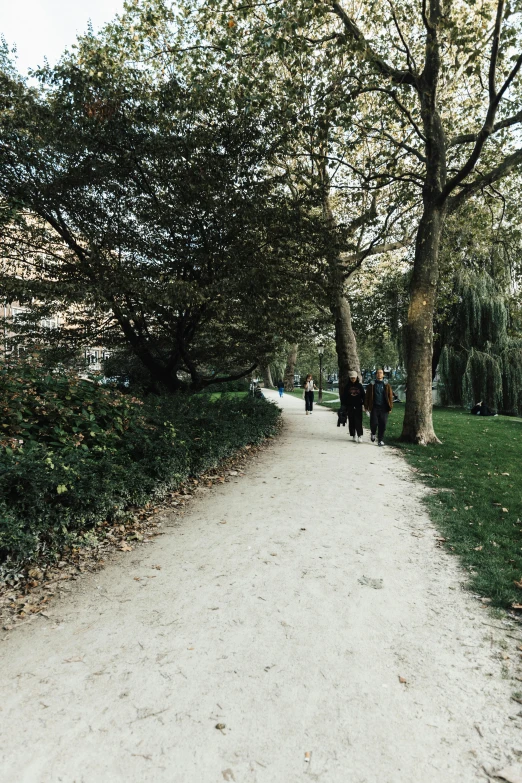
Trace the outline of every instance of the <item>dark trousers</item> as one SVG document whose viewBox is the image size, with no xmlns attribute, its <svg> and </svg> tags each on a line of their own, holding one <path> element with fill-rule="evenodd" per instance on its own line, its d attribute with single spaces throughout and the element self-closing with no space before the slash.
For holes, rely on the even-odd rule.
<svg viewBox="0 0 522 783">
<path fill-rule="evenodd" d="M 362 411 L 362 407 L 352 408 L 348 407 L 347 410 L 349 426 L 349 432 L 350 436 L 354 436 L 356 434 L 362 438 L 363 433 L 362 418 L 363 413 Z"/>
<path fill-rule="evenodd" d="M 305 391 L 305 410 L 308 411 L 313 412 L 314 393 L 313 391 Z"/>
<path fill-rule="evenodd" d="M 371 434 L 374 435 L 378 432 L 378 439 L 379 441 L 383 440 L 384 434 L 386 429 L 388 416 L 389 411 L 382 407 L 376 407 L 374 406 L 371 412 L 370 417 Z"/>
</svg>

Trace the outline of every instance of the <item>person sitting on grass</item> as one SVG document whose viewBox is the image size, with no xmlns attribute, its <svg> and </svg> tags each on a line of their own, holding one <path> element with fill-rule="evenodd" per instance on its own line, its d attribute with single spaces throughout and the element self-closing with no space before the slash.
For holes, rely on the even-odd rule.
<svg viewBox="0 0 522 783">
<path fill-rule="evenodd" d="M 489 416 L 497 416 L 498 414 L 493 412 L 483 401 L 479 401 L 471 410 L 470 412 L 472 415 Z"/>
</svg>

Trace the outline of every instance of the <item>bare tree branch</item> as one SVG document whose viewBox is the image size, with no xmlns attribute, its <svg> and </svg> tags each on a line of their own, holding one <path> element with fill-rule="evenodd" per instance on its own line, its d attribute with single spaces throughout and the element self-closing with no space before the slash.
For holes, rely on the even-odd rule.
<svg viewBox="0 0 522 783">
<path fill-rule="evenodd" d="M 515 168 L 522 164 L 522 148 L 504 158 L 501 163 L 486 174 L 478 177 L 473 181 L 463 186 L 460 192 L 448 199 L 448 212 L 454 212 L 475 193 L 501 179 L 511 172 Z"/>
<path fill-rule="evenodd" d="M 388 0 L 390 7 L 394 23 L 400 38 L 403 44 L 407 58 L 408 68 L 412 74 L 417 75 L 417 69 L 416 64 L 410 49 L 406 41 L 399 23 L 392 0 Z"/>
<path fill-rule="evenodd" d="M 340 3 L 335 1 L 331 3 L 332 12 L 339 17 L 343 24 L 345 29 L 349 35 L 360 47 L 364 57 L 382 74 L 391 79 L 393 83 L 398 85 L 407 84 L 416 87 L 417 83 L 416 78 L 410 69 L 404 70 L 395 68 L 385 61 L 370 45 L 359 28 L 348 14 L 343 8 Z"/>
<path fill-rule="evenodd" d="M 339 268 L 345 272 L 347 278 L 356 271 L 368 257 L 377 255 L 406 247 L 410 243 L 411 239 L 409 237 L 400 241 L 382 244 L 378 245 L 373 243 L 365 249 L 352 254 L 340 254 Z"/>
<path fill-rule="evenodd" d="M 522 122 L 522 110 L 510 117 L 495 123 L 490 135 L 494 134 L 499 130 L 506 128 L 518 123 Z M 448 144 L 448 148 L 455 146 L 476 142 L 478 134 L 472 133 L 467 134 L 462 134 L 451 139 Z"/>
<path fill-rule="evenodd" d="M 504 7 L 504 0 L 498 0 L 497 8 L 497 12 L 494 31 L 488 79 L 490 104 L 493 104 L 497 96 L 496 91 L 496 69 L 497 65 L 501 26 Z"/>
<path fill-rule="evenodd" d="M 519 56 L 515 65 L 506 79 L 500 91 L 496 93 L 495 83 L 496 64 L 498 53 L 498 43 L 504 6 L 504 0 L 498 0 L 497 15 L 490 58 L 489 79 L 489 88 L 490 100 L 484 124 L 478 134 L 472 151 L 467 160 L 460 169 L 446 184 L 442 191 L 439 201 L 442 205 L 455 189 L 473 170 L 482 152 L 484 145 L 494 129 L 494 120 L 500 101 L 522 65 L 522 55 Z"/>
</svg>

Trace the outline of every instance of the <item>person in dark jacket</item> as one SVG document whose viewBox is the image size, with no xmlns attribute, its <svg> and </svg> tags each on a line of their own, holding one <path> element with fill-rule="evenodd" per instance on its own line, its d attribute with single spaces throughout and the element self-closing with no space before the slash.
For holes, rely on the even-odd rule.
<svg viewBox="0 0 522 783">
<path fill-rule="evenodd" d="M 479 401 L 471 410 L 470 412 L 472 415 L 489 416 L 497 416 L 497 414 L 486 405 L 483 401 Z"/>
<path fill-rule="evenodd" d="M 284 390 L 284 381 L 281 379 L 280 379 L 277 385 L 278 390 L 280 398 L 284 397 L 283 396 Z"/>
<path fill-rule="evenodd" d="M 386 428 L 388 416 L 393 406 L 393 392 L 391 386 L 384 378 L 383 370 L 379 369 L 376 373 L 376 379 L 369 384 L 366 391 L 365 402 L 364 404 L 366 409 L 370 414 L 371 440 L 375 442 L 377 432 L 379 446 L 384 446 L 383 438 Z"/>
<path fill-rule="evenodd" d="M 348 413 L 349 433 L 354 442 L 362 442 L 363 430 L 362 421 L 364 401 L 364 389 L 355 371 L 349 371 L 349 381 L 344 388 L 341 399 L 341 403 Z"/>
</svg>

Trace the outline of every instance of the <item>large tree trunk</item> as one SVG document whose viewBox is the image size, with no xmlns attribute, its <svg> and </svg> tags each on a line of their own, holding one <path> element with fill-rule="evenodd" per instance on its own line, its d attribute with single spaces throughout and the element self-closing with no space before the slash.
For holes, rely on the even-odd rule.
<svg viewBox="0 0 522 783">
<path fill-rule="evenodd" d="M 272 389 L 275 388 L 272 378 L 270 365 L 264 363 L 259 365 L 259 370 L 262 376 L 264 383 L 264 387 Z"/>
<path fill-rule="evenodd" d="M 291 345 L 289 353 L 288 352 L 287 362 L 284 374 L 284 386 L 286 391 L 289 392 L 293 391 L 294 387 L 294 381 L 295 367 L 297 359 L 298 344 L 296 343 Z"/>
<path fill-rule="evenodd" d="M 334 318 L 336 350 L 338 359 L 339 373 L 339 393 L 341 394 L 349 379 L 349 371 L 354 369 L 361 378 L 360 366 L 355 335 L 352 328 L 350 304 L 344 293 L 342 282 L 332 293 L 332 300 L 330 308 Z"/>
<path fill-rule="evenodd" d="M 417 234 L 414 267 L 410 290 L 410 298 L 406 336 L 407 395 L 401 440 L 421 444 L 440 443 L 434 432 L 432 416 L 432 390 L 433 322 L 436 299 L 438 276 L 438 257 L 444 217 L 443 209 L 425 206 Z"/>
</svg>

